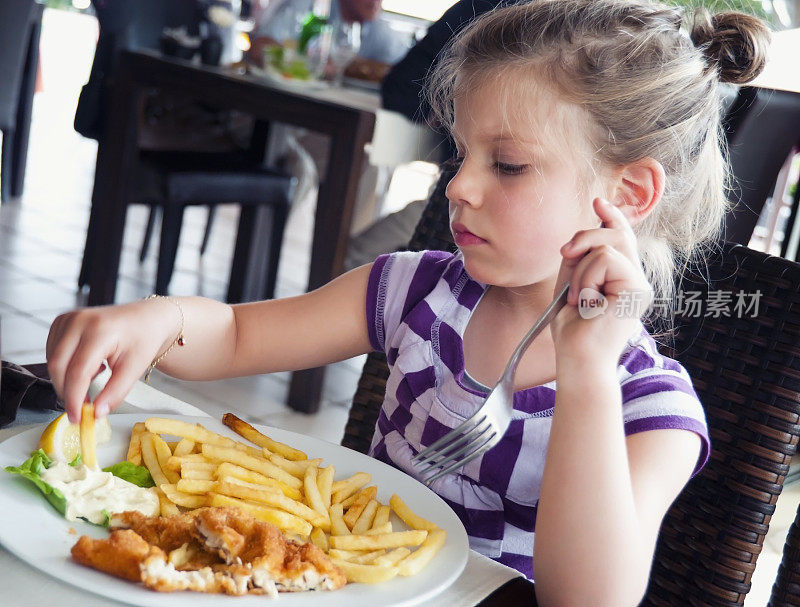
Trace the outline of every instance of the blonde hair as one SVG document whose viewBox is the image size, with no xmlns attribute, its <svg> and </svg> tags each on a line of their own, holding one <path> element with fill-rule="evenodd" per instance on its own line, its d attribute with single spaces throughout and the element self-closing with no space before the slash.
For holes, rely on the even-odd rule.
<svg viewBox="0 0 800 607">
<path fill-rule="evenodd" d="M 625 0 L 535 0 L 525 3 L 496 9 L 475 20 L 456 36 L 430 75 L 428 92 L 434 119 L 452 129 L 454 100 L 487 79 L 512 71 L 516 75 L 528 73 L 533 78 L 545 78 L 562 100 L 582 108 L 594 126 L 586 131 L 601 167 L 619 167 L 649 156 L 660 162 L 666 172 L 665 187 L 660 204 L 635 227 L 642 264 L 657 298 L 672 301 L 676 272 L 717 239 L 728 204 L 726 195 L 728 171 L 721 121 L 720 82 L 746 83 L 763 70 L 770 32 L 758 18 L 730 11 L 713 15 L 702 9 L 694 12 L 689 36 L 683 29 L 683 8 Z"/>
</svg>

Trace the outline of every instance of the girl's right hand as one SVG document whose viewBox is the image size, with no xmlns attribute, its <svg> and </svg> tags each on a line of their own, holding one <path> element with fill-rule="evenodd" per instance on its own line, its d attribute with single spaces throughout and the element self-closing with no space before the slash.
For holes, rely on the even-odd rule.
<svg viewBox="0 0 800 607">
<path fill-rule="evenodd" d="M 157 299 L 140 301 L 124 305 L 81 309 L 60 315 L 52 324 L 47 341 L 46 352 L 49 375 L 56 391 L 63 400 L 70 422 L 77 423 L 80 419 L 82 405 L 86 398 L 90 383 L 106 360 L 111 371 L 111 378 L 94 400 L 96 416 L 103 416 L 119 406 L 132 387 L 158 354 L 167 348 L 177 333 L 178 326 L 174 311 L 170 310 L 171 303 Z"/>
</svg>

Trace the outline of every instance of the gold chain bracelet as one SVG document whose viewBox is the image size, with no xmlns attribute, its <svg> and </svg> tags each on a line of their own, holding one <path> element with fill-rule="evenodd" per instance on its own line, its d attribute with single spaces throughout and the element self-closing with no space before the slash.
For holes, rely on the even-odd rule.
<svg viewBox="0 0 800 607">
<path fill-rule="evenodd" d="M 151 373 L 162 360 L 173 350 L 176 345 L 181 347 L 185 345 L 183 334 L 185 321 L 183 310 L 179 302 L 174 298 L 167 296 L 152 294 L 146 298 L 146 300 L 160 298 L 166 299 L 172 302 L 177 307 L 180 314 L 180 328 L 177 336 L 166 350 L 159 356 L 154 359 L 149 366 L 144 376 L 144 382 L 148 383 Z"/>
</svg>

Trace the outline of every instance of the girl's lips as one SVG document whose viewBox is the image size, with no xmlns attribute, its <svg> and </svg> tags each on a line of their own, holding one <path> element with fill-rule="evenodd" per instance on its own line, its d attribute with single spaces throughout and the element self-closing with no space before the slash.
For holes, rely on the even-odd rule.
<svg viewBox="0 0 800 607">
<path fill-rule="evenodd" d="M 486 240 L 470 232 L 463 224 L 457 223 L 452 225 L 452 229 L 456 245 L 460 247 L 462 246 L 477 245 L 486 243 Z"/>
</svg>

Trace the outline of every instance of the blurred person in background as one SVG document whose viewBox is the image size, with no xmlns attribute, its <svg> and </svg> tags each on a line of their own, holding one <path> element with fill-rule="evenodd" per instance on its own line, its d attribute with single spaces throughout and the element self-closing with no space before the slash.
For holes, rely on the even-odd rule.
<svg viewBox="0 0 800 607">
<path fill-rule="evenodd" d="M 348 73 L 366 80 L 380 81 L 392 65 L 404 56 L 413 42 L 409 35 L 392 28 L 388 20 L 382 13 L 380 0 L 330 0 L 330 22 L 343 21 L 347 23 L 359 23 L 361 34 L 360 48 L 357 56 L 348 67 Z M 259 65 L 263 63 L 263 48 L 290 37 L 296 37 L 303 20 L 313 10 L 315 0 L 272 0 L 267 6 L 254 12 L 255 25 L 252 36 L 249 60 Z"/>
</svg>

